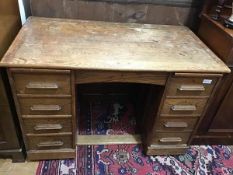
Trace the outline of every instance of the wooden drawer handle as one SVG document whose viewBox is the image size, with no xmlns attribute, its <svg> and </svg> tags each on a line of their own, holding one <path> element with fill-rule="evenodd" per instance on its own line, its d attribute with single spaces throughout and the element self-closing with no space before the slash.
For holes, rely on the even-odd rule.
<svg viewBox="0 0 233 175">
<path fill-rule="evenodd" d="M 29 82 L 26 86 L 27 89 L 58 89 L 58 85 L 55 83 L 49 83 L 35 82 Z"/>
<path fill-rule="evenodd" d="M 188 126 L 189 125 L 185 122 L 166 122 L 164 125 L 164 127 L 169 128 L 187 128 Z"/>
<path fill-rule="evenodd" d="M 171 110 L 174 111 L 196 111 L 197 109 L 195 105 L 173 105 L 172 107 L 171 105 Z"/>
<path fill-rule="evenodd" d="M 60 130 L 64 127 L 60 124 L 39 124 L 35 126 L 34 129 L 35 131 L 46 130 Z"/>
<path fill-rule="evenodd" d="M 35 105 L 31 106 L 30 110 L 33 111 L 60 111 L 62 109 L 61 106 L 57 105 Z"/>
<path fill-rule="evenodd" d="M 205 87 L 202 85 L 181 85 L 182 86 L 178 87 L 178 90 L 181 91 L 205 91 Z"/>
<path fill-rule="evenodd" d="M 36 145 L 39 147 L 58 147 L 63 146 L 64 143 L 61 141 L 50 141 L 46 142 L 41 142 Z"/>
<path fill-rule="evenodd" d="M 162 138 L 159 140 L 161 143 L 165 143 L 178 142 L 182 142 L 182 138 L 178 137 L 169 137 L 167 138 Z"/>
</svg>

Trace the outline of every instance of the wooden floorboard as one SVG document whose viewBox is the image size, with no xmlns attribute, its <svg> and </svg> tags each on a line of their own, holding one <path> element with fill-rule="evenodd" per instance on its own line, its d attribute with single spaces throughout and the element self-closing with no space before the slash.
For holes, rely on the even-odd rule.
<svg viewBox="0 0 233 175">
<path fill-rule="evenodd" d="M 79 145 L 99 145 L 103 144 L 107 145 L 116 144 L 140 144 L 141 142 L 141 136 L 139 135 L 77 135 L 77 140 L 76 144 Z"/>
</svg>

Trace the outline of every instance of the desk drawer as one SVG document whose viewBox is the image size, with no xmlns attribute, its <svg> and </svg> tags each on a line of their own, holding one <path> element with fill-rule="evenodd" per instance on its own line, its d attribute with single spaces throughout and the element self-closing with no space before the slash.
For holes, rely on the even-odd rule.
<svg viewBox="0 0 233 175">
<path fill-rule="evenodd" d="M 152 144 L 166 145 L 187 144 L 188 141 L 191 134 L 192 133 L 186 133 L 174 132 L 170 133 L 164 132 L 157 132 L 153 138 L 152 139 Z"/>
<path fill-rule="evenodd" d="M 207 101 L 207 99 L 166 99 L 164 102 L 164 104 L 161 111 L 161 115 L 181 115 L 196 115 L 200 116 L 202 113 Z"/>
<path fill-rule="evenodd" d="M 72 132 L 72 124 L 71 119 L 58 119 L 60 118 L 52 119 L 48 119 L 44 118 L 46 119 L 23 119 L 24 123 L 24 129 L 26 133 L 32 133 L 36 134 L 43 133 L 51 133 L 68 132 Z"/>
<path fill-rule="evenodd" d="M 188 77 L 190 78 L 171 78 L 170 83 L 168 87 L 167 94 L 167 96 L 208 96 L 210 95 L 217 81 L 217 78 L 212 78 L 214 77 L 208 78 L 192 78 Z"/>
<path fill-rule="evenodd" d="M 156 123 L 154 130 L 158 132 L 158 131 L 161 132 L 178 131 L 181 132 L 191 132 L 195 126 L 198 119 L 196 118 L 180 118 L 182 117 L 176 118 L 167 118 L 161 117 Z"/>
<path fill-rule="evenodd" d="M 71 148 L 72 148 L 72 135 L 59 135 L 57 136 L 28 136 L 28 145 L 29 149 L 34 150 L 51 149 Z"/>
<path fill-rule="evenodd" d="M 19 98 L 19 101 L 21 113 L 23 115 L 67 115 L 71 114 L 71 99 L 69 98 Z"/>
<path fill-rule="evenodd" d="M 62 73 L 44 72 L 37 72 L 39 71 L 33 72 L 28 72 L 22 71 L 24 72 L 19 72 L 13 73 L 13 77 L 15 85 L 16 90 L 16 94 L 62 94 L 60 95 L 67 94 L 71 94 L 71 87 L 70 73 Z"/>
<path fill-rule="evenodd" d="M 188 146 L 186 145 L 150 145 L 147 149 L 146 154 L 149 155 L 157 155 L 155 156 L 162 155 L 166 155 L 164 156 L 171 155 L 176 155 L 185 154 L 185 153 L 188 148 Z"/>
</svg>

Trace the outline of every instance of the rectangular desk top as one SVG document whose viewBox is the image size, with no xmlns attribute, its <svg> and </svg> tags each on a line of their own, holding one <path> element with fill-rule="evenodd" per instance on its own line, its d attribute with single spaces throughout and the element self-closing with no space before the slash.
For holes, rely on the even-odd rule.
<svg viewBox="0 0 233 175">
<path fill-rule="evenodd" d="M 19 33 L 15 40 L 3 58 L 0 64 L 1 67 L 18 67 L 41 68 L 76 69 L 103 70 L 130 71 L 151 71 L 174 72 L 189 72 L 224 73 L 230 72 L 229 68 L 216 56 L 187 28 L 183 26 L 173 26 L 144 24 L 122 23 L 117 23 L 90 21 L 75 20 L 48 18 L 30 17 Z"/>
</svg>

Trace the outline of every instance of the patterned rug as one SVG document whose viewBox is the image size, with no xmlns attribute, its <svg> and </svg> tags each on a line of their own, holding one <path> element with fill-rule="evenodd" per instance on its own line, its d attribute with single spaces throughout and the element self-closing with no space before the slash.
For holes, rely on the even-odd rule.
<svg viewBox="0 0 233 175">
<path fill-rule="evenodd" d="M 184 155 L 174 156 L 147 156 L 143 154 L 141 145 L 96 145 L 94 146 L 78 146 L 76 160 L 71 159 L 65 160 L 61 160 L 41 161 L 39 164 L 36 175 L 118 175 L 192 175 L 196 174 L 201 175 L 233 175 L 233 154 L 230 148 L 226 146 L 191 146 Z M 79 122 L 79 134 L 84 134 L 88 135 L 93 134 L 132 134 L 137 133 L 134 116 L 134 111 L 132 105 L 129 103 L 112 103 L 108 104 L 104 103 L 90 103 L 86 109 L 81 114 Z"/>
<path fill-rule="evenodd" d="M 224 146 L 194 146 L 187 150 L 186 154 L 177 156 L 146 156 L 142 154 L 142 149 L 140 145 L 113 145 L 109 146 L 105 145 L 99 145 L 97 146 L 86 146 L 78 147 L 77 158 L 77 174 L 80 175 L 191 175 L 195 174 L 206 175 L 210 175 L 233 174 L 233 155 L 228 147 Z"/>
<path fill-rule="evenodd" d="M 66 160 L 52 160 L 40 161 L 36 172 L 36 175 L 76 175 L 76 167 L 75 160 L 73 159 L 68 159 Z"/>
<path fill-rule="evenodd" d="M 94 103 L 89 103 L 84 107 L 86 107 L 80 115 L 79 120 L 79 134 L 84 135 L 117 135 L 132 134 L 136 134 L 137 132 L 135 115 L 134 114 L 134 109 L 132 103 L 128 102 L 122 103 L 116 103 L 96 102 Z"/>
<path fill-rule="evenodd" d="M 177 156 L 146 156 L 142 154 L 142 149 L 140 145 L 98 145 L 94 146 L 81 146 L 77 147 L 76 168 L 75 167 L 75 160 L 72 159 L 68 160 L 61 160 L 41 161 L 39 164 L 36 175 L 112 175 L 195 175 L 193 174 L 202 175 L 233 175 L 233 155 L 230 148 L 226 146 L 193 146 L 187 150 L 186 154 Z"/>
</svg>

